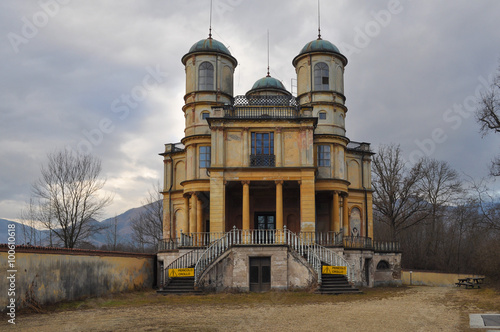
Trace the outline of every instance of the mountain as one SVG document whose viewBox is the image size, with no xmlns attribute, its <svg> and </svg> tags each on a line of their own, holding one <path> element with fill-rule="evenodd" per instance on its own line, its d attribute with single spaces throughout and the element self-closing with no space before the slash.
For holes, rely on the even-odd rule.
<svg viewBox="0 0 500 332">
<path fill-rule="evenodd" d="M 133 232 L 132 227 L 132 221 L 142 213 L 146 209 L 145 205 L 140 207 L 133 208 L 119 215 L 101 221 L 93 220 L 92 223 L 97 226 L 107 226 L 108 228 L 96 234 L 86 241 L 92 246 L 98 248 L 109 243 L 108 238 L 112 238 L 112 233 L 114 230 L 114 220 L 117 219 L 117 243 L 124 245 L 128 245 L 132 243 L 132 236 Z M 16 238 L 16 245 L 26 244 L 30 241 L 28 236 L 24 237 L 24 233 L 28 234 L 32 232 L 36 233 L 37 238 L 48 239 L 48 231 L 36 229 L 8 219 L 0 219 L 0 243 L 8 243 L 8 224 L 15 224 Z"/>
<path fill-rule="evenodd" d="M 119 215 L 104 220 L 99 223 L 108 227 L 108 229 L 104 230 L 98 234 L 94 235 L 91 242 L 95 246 L 99 247 L 108 243 L 107 237 L 112 236 L 114 229 L 114 221 L 116 217 L 117 222 L 117 226 L 118 242 L 122 244 L 128 244 L 132 242 L 132 221 L 142 213 L 146 209 L 145 206 L 142 206 L 137 208 L 133 208 Z"/>
<path fill-rule="evenodd" d="M 25 234 L 28 234 L 32 232 L 37 234 L 37 238 L 40 238 L 44 232 L 31 227 L 26 225 L 21 224 L 21 223 L 6 219 L 0 219 L 0 243 L 8 243 L 8 229 L 9 231 L 8 224 L 15 224 L 15 237 L 16 241 L 15 241 L 17 245 L 26 244 L 26 239 Z"/>
</svg>

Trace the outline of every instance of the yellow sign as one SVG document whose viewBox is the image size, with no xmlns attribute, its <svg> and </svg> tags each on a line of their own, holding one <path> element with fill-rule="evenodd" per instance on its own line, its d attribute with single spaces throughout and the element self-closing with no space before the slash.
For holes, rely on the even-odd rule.
<svg viewBox="0 0 500 332">
<path fill-rule="evenodd" d="M 180 269 L 170 269 L 168 270 L 168 274 L 169 278 L 178 277 L 193 277 L 194 275 L 194 268 L 182 268 Z"/>
<path fill-rule="evenodd" d="M 325 274 L 331 274 L 346 275 L 347 273 L 347 267 L 345 266 L 323 266 L 322 269 L 322 273 Z"/>
</svg>

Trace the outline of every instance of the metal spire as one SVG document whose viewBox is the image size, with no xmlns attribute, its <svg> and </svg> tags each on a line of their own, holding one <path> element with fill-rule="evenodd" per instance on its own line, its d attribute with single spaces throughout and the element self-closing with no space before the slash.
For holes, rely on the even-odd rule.
<svg viewBox="0 0 500 332">
<path fill-rule="evenodd" d="M 270 58 L 269 53 L 270 53 L 269 48 L 269 28 L 267 31 L 267 77 L 270 77 L 270 73 L 269 58 Z"/>
<path fill-rule="evenodd" d="M 320 21 L 320 0 L 318 0 L 318 39 L 321 39 Z"/>
<path fill-rule="evenodd" d="M 212 0 L 210 2 L 210 12 L 209 27 L 209 35 L 208 39 L 212 39 L 211 29 L 212 15 Z"/>
</svg>

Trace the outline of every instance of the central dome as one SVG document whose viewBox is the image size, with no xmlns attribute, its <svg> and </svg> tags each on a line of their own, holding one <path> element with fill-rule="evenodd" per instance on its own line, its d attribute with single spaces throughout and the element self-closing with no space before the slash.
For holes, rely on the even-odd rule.
<svg viewBox="0 0 500 332">
<path fill-rule="evenodd" d="M 266 76 L 256 81 L 252 87 L 252 90 L 261 89 L 270 89 L 268 88 L 277 89 L 286 90 L 286 89 L 282 83 L 282 82 L 270 76 Z"/>
<path fill-rule="evenodd" d="M 268 76 L 262 78 L 256 81 L 252 87 L 252 89 L 246 93 L 247 96 L 256 95 L 292 95 L 286 89 L 282 82 L 277 79 L 272 77 L 268 75 Z"/>
</svg>

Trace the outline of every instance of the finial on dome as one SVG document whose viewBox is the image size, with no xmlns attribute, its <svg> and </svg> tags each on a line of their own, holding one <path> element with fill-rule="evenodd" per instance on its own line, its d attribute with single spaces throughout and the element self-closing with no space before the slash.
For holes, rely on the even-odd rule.
<svg viewBox="0 0 500 332">
<path fill-rule="evenodd" d="M 211 29 L 212 15 L 212 0 L 210 2 L 210 13 L 209 28 L 209 34 L 208 39 L 212 39 Z"/>
<path fill-rule="evenodd" d="M 321 40 L 321 36 L 320 23 L 320 0 L 318 0 L 318 40 Z"/>
<path fill-rule="evenodd" d="M 265 77 L 270 77 L 270 73 L 269 58 L 269 52 L 270 54 L 269 47 L 269 28 L 267 31 L 267 76 Z"/>
</svg>

